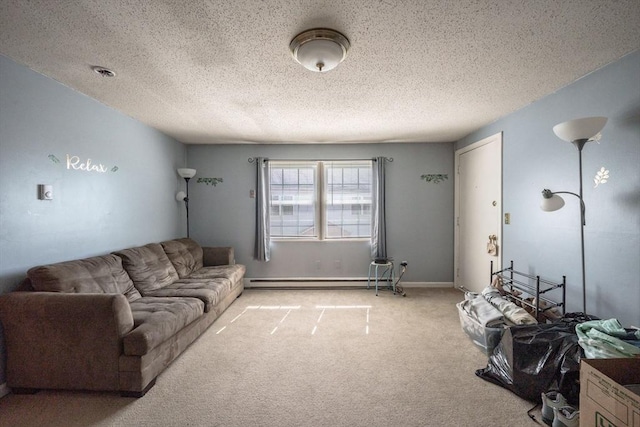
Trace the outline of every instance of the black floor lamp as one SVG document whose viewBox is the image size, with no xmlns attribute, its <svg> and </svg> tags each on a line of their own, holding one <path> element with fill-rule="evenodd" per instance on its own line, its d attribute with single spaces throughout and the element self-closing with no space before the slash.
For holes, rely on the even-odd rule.
<svg viewBox="0 0 640 427">
<path fill-rule="evenodd" d="M 582 150 L 585 144 L 593 139 L 603 129 L 608 119 L 604 117 L 588 117 L 564 122 L 554 126 L 553 131 L 560 139 L 573 143 L 578 150 L 579 158 L 579 194 L 566 191 L 561 191 L 553 192 L 547 188 L 542 191 L 543 199 L 541 205 L 542 211 L 555 211 L 563 207 L 565 203 L 563 199 L 557 194 L 569 194 L 577 197 L 580 201 L 581 237 L 582 288 L 583 310 L 584 314 L 587 315 L 586 302 L 586 278 L 585 259 L 584 228 L 586 224 L 585 216 L 586 209 L 583 197 L 582 168 Z"/>
<path fill-rule="evenodd" d="M 186 185 L 186 193 L 181 191 L 175 196 L 178 201 L 184 201 L 186 209 L 187 229 L 187 237 L 190 238 L 189 215 L 189 180 L 194 177 L 196 173 L 196 169 L 184 168 L 180 168 L 176 170 L 180 176 L 185 179 Z"/>
</svg>

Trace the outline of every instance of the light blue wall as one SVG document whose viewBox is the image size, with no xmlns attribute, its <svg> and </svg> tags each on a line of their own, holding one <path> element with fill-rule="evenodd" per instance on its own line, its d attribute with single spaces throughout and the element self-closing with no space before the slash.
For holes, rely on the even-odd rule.
<svg viewBox="0 0 640 427">
<path fill-rule="evenodd" d="M 183 166 L 186 152 L 184 145 L 96 101 L 16 63 L 0 55 L 0 294 L 14 289 L 31 266 L 103 254 L 113 250 L 181 236 L 184 231 L 183 206 L 175 200 L 175 193 L 181 184 L 175 167 Z M 90 158 L 93 164 L 103 164 L 108 170 L 103 173 L 67 169 L 66 155 L 77 156 L 85 163 Z M 37 198 L 37 184 L 52 184 L 54 196 L 53 201 L 42 201 Z M 0 385 L 4 382 L 3 356 L 4 348 L 0 332 Z M 59 164 L 50 159 L 49 155 L 55 156 Z"/>
<path fill-rule="evenodd" d="M 272 242 L 272 260 L 266 263 L 253 260 L 255 220 L 255 200 L 249 197 L 250 190 L 255 188 L 255 164 L 248 163 L 247 158 L 259 156 L 278 159 L 361 159 L 381 156 L 392 157 L 394 161 L 386 165 L 387 186 L 388 254 L 397 261 L 406 260 L 410 264 L 403 280 L 417 282 L 453 282 L 453 143 L 435 144 L 295 145 L 246 145 L 188 146 L 189 167 L 197 169 L 197 175 L 190 183 L 191 236 L 206 245 L 227 245 L 235 247 L 237 262 L 247 264 L 247 278 L 295 278 L 366 277 L 370 258 L 370 242 Z M 421 180 L 421 174 L 448 173 L 448 180 L 435 184 Z M 223 178 L 224 182 L 214 186 L 195 183 L 198 177 Z"/>
<path fill-rule="evenodd" d="M 529 106 L 511 114 L 459 141 L 457 149 L 500 131 L 504 131 L 503 154 L 503 210 L 511 214 L 511 225 L 503 225 L 503 262 L 514 260 L 516 268 L 552 279 L 566 274 L 568 285 L 568 311 L 582 311 L 579 200 L 571 195 L 565 197 L 566 206 L 558 212 L 546 213 L 539 209 L 541 189 L 579 192 L 578 153 L 573 144 L 557 139 L 551 128 L 556 124 L 570 119 L 592 116 L 607 116 L 609 120 L 603 131 L 600 144 L 589 142 L 583 150 L 583 179 L 586 216 L 585 238 L 587 295 L 587 312 L 603 318 L 617 317 L 623 324 L 640 326 L 640 50 L 593 73 Z M 602 166 L 610 171 L 610 181 L 595 188 L 593 178 Z"/>
<path fill-rule="evenodd" d="M 105 253 L 117 249 L 178 237 L 184 234 L 184 206 L 174 200 L 175 192 L 185 187 L 174 171 L 177 167 L 186 166 L 184 145 L 89 98 L 0 56 L 0 294 L 14 289 L 30 266 Z M 584 149 L 584 176 L 587 211 L 586 245 L 589 312 L 604 317 L 617 317 L 625 324 L 640 326 L 640 107 L 640 52 L 636 52 L 517 112 L 486 127 L 458 142 L 457 149 L 500 131 L 504 132 L 503 210 L 512 214 L 512 223 L 503 227 L 503 261 L 514 260 L 517 268 L 549 278 L 567 274 L 569 311 L 581 310 L 578 207 L 576 201 L 567 197 L 567 207 L 555 213 L 544 213 L 538 209 L 540 189 L 577 191 L 577 152 L 571 144 L 557 140 L 551 129 L 555 124 L 572 118 L 597 115 L 610 117 L 600 145 L 591 143 Z M 253 260 L 254 200 L 249 198 L 249 190 L 255 188 L 255 166 L 246 162 L 248 157 L 295 158 L 367 158 L 384 155 L 395 159 L 387 168 L 389 255 L 410 262 L 405 281 L 430 282 L 452 282 L 453 276 L 453 144 L 373 145 L 187 146 L 188 166 L 198 169 L 197 177 L 222 177 L 224 181 L 215 187 L 191 181 L 191 235 L 205 245 L 234 245 L 238 261 L 247 264 L 249 277 L 365 277 L 370 256 L 367 243 L 274 243 L 272 262 L 262 264 Z M 105 173 L 70 170 L 66 165 L 67 154 L 107 166 Z M 594 189 L 591 178 L 602 165 L 611 171 L 611 181 Z M 53 184 L 54 201 L 37 200 L 37 184 Z M 448 173 L 450 179 L 436 185 L 419 179 L 425 173 Z M 4 347 L 0 343 L 0 384 L 4 383 Z M 61 163 L 50 160 L 53 154 Z"/>
</svg>

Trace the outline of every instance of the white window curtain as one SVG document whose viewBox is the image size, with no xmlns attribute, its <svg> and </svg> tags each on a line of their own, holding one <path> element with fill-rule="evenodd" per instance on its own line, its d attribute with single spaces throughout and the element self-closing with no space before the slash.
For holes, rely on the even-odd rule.
<svg viewBox="0 0 640 427">
<path fill-rule="evenodd" d="M 256 157 L 257 178 L 256 211 L 256 228 L 254 258 L 257 260 L 267 262 L 270 260 L 270 210 L 269 177 L 269 163 L 268 159 L 261 157 Z"/>
<path fill-rule="evenodd" d="M 386 157 L 377 157 L 372 163 L 372 182 L 373 186 L 372 193 L 372 210 L 371 255 L 373 259 L 387 259 L 386 233 L 385 196 L 385 167 Z"/>
</svg>

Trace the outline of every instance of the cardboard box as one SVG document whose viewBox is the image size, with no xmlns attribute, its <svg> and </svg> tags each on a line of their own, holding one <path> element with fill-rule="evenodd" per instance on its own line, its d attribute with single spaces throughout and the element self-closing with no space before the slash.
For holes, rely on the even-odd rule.
<svg viewBox="0 0 640 427">
<path fill-rule="evenodd" d="M 582 359 L 580 371 L 580 427 L 640 427 L 640 396 L 637 392 L 637 388 L 632 387 L 636 392 L 624 385 L 640 384 L 640 358 L 625 358 L 623 359 Z"/>
</svg>

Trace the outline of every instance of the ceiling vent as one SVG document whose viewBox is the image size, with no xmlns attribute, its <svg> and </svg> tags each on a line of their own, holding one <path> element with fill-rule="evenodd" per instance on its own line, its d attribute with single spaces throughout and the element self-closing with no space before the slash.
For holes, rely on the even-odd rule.
<svg viewBox="0 0 640 427">
<path fill-rule="evenodd" d="M 92 70 L 98 74 L 104 77 L 115 77 L 115 72 L 106 68 L 98 66 L 94 66 L 93 65 Z"/>
</svg>

